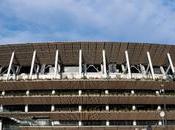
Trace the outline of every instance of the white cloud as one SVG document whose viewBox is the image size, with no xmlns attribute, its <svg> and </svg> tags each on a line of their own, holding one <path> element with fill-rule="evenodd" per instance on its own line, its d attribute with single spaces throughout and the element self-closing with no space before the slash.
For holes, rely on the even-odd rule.
<svg viewBox="0 0 175 130">
<path fill-rule="evenodd" d="M 25 0 L 6 0 L 1 3 L 0 8 L 0 14 L 4 17 L 0 17 L 0 29 L 2 30 L 0 33 L 0 42 L 19 42 L 32 41 L 63 40 L 102 40 L 129 41 L 152 42 L 168 42 L 175 43 L 175 12 L 169 3 L 168 6 L 160 0 L 93 0 Z"/>
</svg>

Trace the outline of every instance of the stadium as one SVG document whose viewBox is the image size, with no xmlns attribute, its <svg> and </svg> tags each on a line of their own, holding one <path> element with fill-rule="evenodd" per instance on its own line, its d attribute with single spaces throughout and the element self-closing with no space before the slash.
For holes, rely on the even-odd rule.
<svg viewBox="0 0 175 130">
<path fill-rule="evenodd" d="M 175 45 L 140 43 L 114 42 L 59 42 L 37 43 L 13 44 L 0 45 L 0 90 L 1 94 L 0 99 L 0 130 L 171 130 L 175 129 L 175 52 Z"/>
</svg>

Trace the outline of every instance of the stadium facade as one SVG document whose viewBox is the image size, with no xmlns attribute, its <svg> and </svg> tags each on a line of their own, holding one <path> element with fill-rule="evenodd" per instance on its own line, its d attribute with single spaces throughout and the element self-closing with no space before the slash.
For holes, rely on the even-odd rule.
<svg viewBox="0 0 175 130">
<path fill-rule="evenodd" d="M 0 45 L 0 89 L 1 93 L 0 100 L 0 130 L 147 130 L 171 130 L 175 129 L 175 51 L 175 45 L 169 45 L 134 43 L 103 42 L 56 42 L 52 43 L 32 43 L 22 44 Z"/>
</svg>

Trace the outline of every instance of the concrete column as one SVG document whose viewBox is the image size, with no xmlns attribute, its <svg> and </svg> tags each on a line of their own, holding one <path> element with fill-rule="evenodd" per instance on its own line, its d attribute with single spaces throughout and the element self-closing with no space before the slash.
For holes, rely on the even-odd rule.
<svg viewBox="0 0 175 130">
<path fill-rule="evenodd" d="M 55 111 L 55 106 L 53 105 L 51 105 L 51 112 Z"/>
<path fill-rule="evenodd" d="M 133 112 L 134 111 L 136 110 L 136 106 L 134 104 L 132 107 Z"/>
<path fill-rule="evenodd" d="M 106 126 L 109 126 L 110 124 L 110 122 L 108 121 L 106 121 Z"/>
<path fill-rule="evenodd" d="M 170 54 L 171 53 L 167 53 L 169 64 L 170 62 L 171 69 L 174 75 L 175 71 L 172 60 Z"/>
<path fill-rule="evenodd" d="M 137 124 L 137 122 L 135 121 L 133 121 L 133 126 L 136 126 Z"/>
<path fill-rule="evenodd" d="M 106 65 L 106 61 L 105 50 L 102 51 L 103 61 L 103 73 L 106 78 L 107 76 L 107 72 Z"/>
<path fill-rule="evenodd" d="M 80 120 L 78 123 L 78 126 L 82 126 L 82 122 Z"/>
<path fill-rule="evenodd" d="M 58 70 L 57 72 L 58 68 L 58 50 L 56 50 L 55 59 L 55 65 L 54 74 L 54 78 L 56 78 L 57 74 Z"/>
<path fill-rule="evenodd" d="M 25 105 L 25 112 L 28 112 L 28 105 Z"/>
<path fill-rule="evenodd" d="M 105 109 L 107 110 L 105 111 L 109 111 L 109 105 L 106 105 Z"/>
<path fill-rule="evenodd" d="M 78 107 L 78 111 L 81 112 L 82 110 L 82 106 L 80 104 Z"/>
<path fill-rule="evenodd" d="M 35 61 L 36 54 L 36 50 L 34 50 L 32 59 L 30 72 L 29 79 L 32 79 L 33 70 Z"/>
<path fill-rule="evenodd" d="M 82 90 L 79 90 L 78 93 L 79 96 L 83 95 L 82 94 Z"/>
<path fill-rule="evenodd" d="M 11 70 L 14 57 L 14 53 L 15 53 L 13 50 L 11 57 L 8 69 L 7 74 L 7 81 L 9 79 L 10 71 Z"/>
<path fill-rule="evenodd" d="M 153 80 L 155 80 L 154 70 L 153 67 L 150 54 L 151 53 L 147 52 L 147 56 L 149 63 L 149 65 L 151 72 Z"/>
<path fill-rule="evenodd" d="M 82 75 L 82 50 L 80 48 L 79 53 L 79 74 L 81 78 Z"/>
<path fill-rule="evenodd" d="M 125 53 L 126 61 L 128 72 L 128 78 L 131 79 L 131 72 L 129 59 L 128 52 L 126 49 Z"/>
</svg>

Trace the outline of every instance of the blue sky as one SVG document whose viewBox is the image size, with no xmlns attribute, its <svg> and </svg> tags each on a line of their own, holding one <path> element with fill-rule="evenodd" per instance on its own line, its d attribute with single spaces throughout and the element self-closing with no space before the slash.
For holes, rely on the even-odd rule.
<svg viewBox="0 0 175 130">
<path fill-rule="evenodd" d="M 164 43 L 175 44 L 175 0 L 0 0 L 0 44 L 7 43 L 31 42 L 52 41 L 71 41 L 69 40 L 77 41 L 92 40 L 119 41 L 142 42 L 160 43 Z"/>
</svg>

